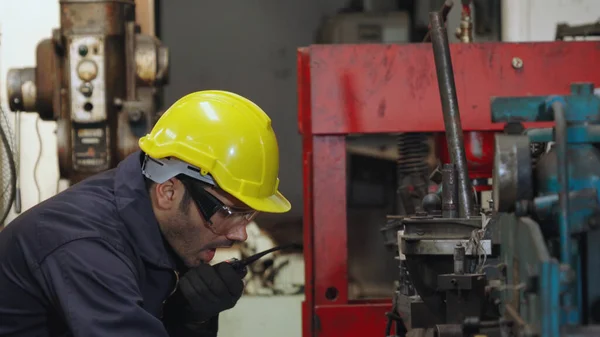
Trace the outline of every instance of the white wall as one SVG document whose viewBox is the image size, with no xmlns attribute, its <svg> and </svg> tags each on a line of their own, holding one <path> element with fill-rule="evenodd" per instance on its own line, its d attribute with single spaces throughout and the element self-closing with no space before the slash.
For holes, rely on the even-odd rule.
<svg viewBox="0 0 600 337">
<path fill-rule="evenodd" d="M 557 23 L 581 24 L 592 23 L 600 18 L 600 1 L 596 0 L 502 0 L 502 40 L 513 42 L 536 41 L 549 41 L 554 40 L 555 36 Z"/>
<path fill-rule="evenodd" d="M 0 96 L 2 109 L 9 115 L 10 123 L 14 121 L 14 114 L 9 113 L 6 91 L 6 78 L 7 70 L 11 68 L 30 67 L 35 65 L 35 52 L 37 43 L 42 39 L 51 37 L 52 29 L 59 26 L 59 0 L 24 0 L 16 1 L 0 0 Z M 22 211 L 57 193 L 58 167 L 56 150 L 55 123 L 39 121 L 39 129 L 42 140 L 42 152 L 36 175 L 38 179 L 41 193 L 38 193 L 34 177 L 34 168 L 40 149 L 36 128 L 37 114 L 21 113 L 21 163 L 20 167 L 22 194 Z M 14 213 L 8 217 L 7 222 L 14 218 Z"/>
</svg>

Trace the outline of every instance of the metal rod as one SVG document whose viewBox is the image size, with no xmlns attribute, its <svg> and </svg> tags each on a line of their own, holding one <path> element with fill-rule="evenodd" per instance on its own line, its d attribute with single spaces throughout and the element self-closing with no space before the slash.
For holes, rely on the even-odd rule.
<svg viewBox="0 0 600 337">
<path fill-rule="evenodd" d="M 457 182 L 456 184 L 457 177 L 455 168 L 454 164 L 450 163 L 448 164 L 444 164 L 442 171 L 442 216 L 445 218 L 458 218 L 458 209 L 457 205 L 458 195 Z"/>
<path fill-rule="evenodd" d="M 446 0 L 442 6 L 440 10 L 440 12 L 443 18 L 444 24 L 447 20 L 447 17 L 449 13 L 453 7 L 454 3 L 452 0 Z M 429 29 L 425 36 L 423 40 L 423 42 L 429 42 L 431 38 L 431 24 L 429 28 Z"/>
<path fill-rule="evenodd" d="M 567 125 L 563 103 L 559 101 L 554 101 L 551 106 L 554 115 L 555 127 L 555 134 L 557 169 L 559 212 L 560 258 L 561 263 L 573 267 L 577 273 L 577 267 L 572 265 L 571 256 L 571 236 L 569 218 L 569 189 L 567 139 Z M 562 303 L 566 308 L 572 307 L 577 295 L 574 292 L 571 285 L 562 297 Z"/>
<path fill-rule="evenodd" d="M 559 190 L 558 193 L 558 198 L 560 210 L 560 250 L 561 263 L 570 265 L 571 245 L 570 239 L 569 208 L 569 200 L 568 193 L 569 189 L 568 182 L 567 139 L 567 128 L 565 119 L 563 105 L 557 101 L 551 105 L 553 111 L 556 128 L 555 134 L 557 167 L 557 178 Z"/>
<path fill-rule="evenodd" d="M 126 101 L 136 101 L 137 99 L 136 81 L 137 77 L 136 73 L 135 54 L 136 43 L 135 22 L 133 21 L 129 21 L 125 23 L 125 53 L 126 61 L 125 59 L 126 72 L 125 76 L 126 88 Z"/>
<path fill-rule="evenodd" d="M 456 168 L 458 180 L 459 212 L 459 216 L 467 218 L 471 216 L 473 209 L 473 204 L 471 183 L 469 179 L 464 149 L 463 134 L 458 106 L 453 70 L 447 33 L 443 23 L 442 15 L 438 12 L 430 12 L 431 36 L 435 63 L 444 121 L 449 153 Z"/>
</svg>

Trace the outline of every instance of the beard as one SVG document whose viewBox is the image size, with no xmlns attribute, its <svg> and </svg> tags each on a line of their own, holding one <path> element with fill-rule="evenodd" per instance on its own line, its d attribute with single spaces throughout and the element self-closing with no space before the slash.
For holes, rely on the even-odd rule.
<svg viewBox="0 0 600 337">
<path fill-rule="evenodd" d="M 202 257 L 204 251 L 233 246 L 236 242 L 228 239 L 211 231 L 207 225 L 203 223 L 204 219 L 199 220 L 202 222 L 192 221 L 190 213 L 193 201 L 188 198 L 184 198 L 180 203 L 178 209 L 171 215 L 167 219 L 165 224 L 161 227 L 164 237 L 178 257 L 189 267 L 194 267 L 201 263 L 205 262 Z"/>
<path fill-rule="evenodd" d="M 189 211 L 189 201 L 182 200 L 178 208 L 173 214 L 168 217 L 168 220 L 161 228 L 166 241 L 168 242 L 172 249 L 184 263 L 187 267 L 197 265 L 198 255 L 201 250 L 203 245 L 201 241 L 202 231 L 199 224 L 195 224 L 190 220 Z"/>
</svg>

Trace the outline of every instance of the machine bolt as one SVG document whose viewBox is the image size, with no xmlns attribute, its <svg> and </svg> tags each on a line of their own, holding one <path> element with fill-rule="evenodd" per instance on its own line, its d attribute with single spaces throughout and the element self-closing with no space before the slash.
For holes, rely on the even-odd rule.
<svg viewBox="0 0 600 337">
<path fill-rule="evenodd" d="M 142 111 L 138 109 L 134 109 L 129 111 L 129 115 L 130 121 L 135 122 L 137 122 L 141 120 L 143 116 L 143 111 Z"/>
<path fill-rule="evenodd" d="M 521 58 L 517 57 L 513 57 L 512 62 L 512 64 L 513 68 L 517 69 L 521 69 L 523 66 L 523 60 Z"/>
<path fill-rule="evenodd" d="M 594 214 L 588 219 L 588 225 L 590 229 L 594 229 L 598 227 L 600 224 L 600 214 L 596 214 L 598 213 Z"/>
</svg>

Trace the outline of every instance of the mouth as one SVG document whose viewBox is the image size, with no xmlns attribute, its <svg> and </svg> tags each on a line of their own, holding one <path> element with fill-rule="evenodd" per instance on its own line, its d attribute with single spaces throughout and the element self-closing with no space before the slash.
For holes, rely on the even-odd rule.
<svg viewBox="0 0 600 337">
<path fill-rule="evenodd" d="M 233 246 L 233 244 L 229 244 L 231 245 L 223 245 L 216 247 L 210 248 L 203 250 L 204 260 L 205 263 L 209 263 L 214 257 L 216 253 L 217 249 L 222 248 L 229 248 Z"/>
<path fill-rule="evenodd" d="M 214 257 L 216 252 L 216 249 L 206 249 L 204 253 L 204 261 L 205 263 L 209 263 Z"/>
</svg>

